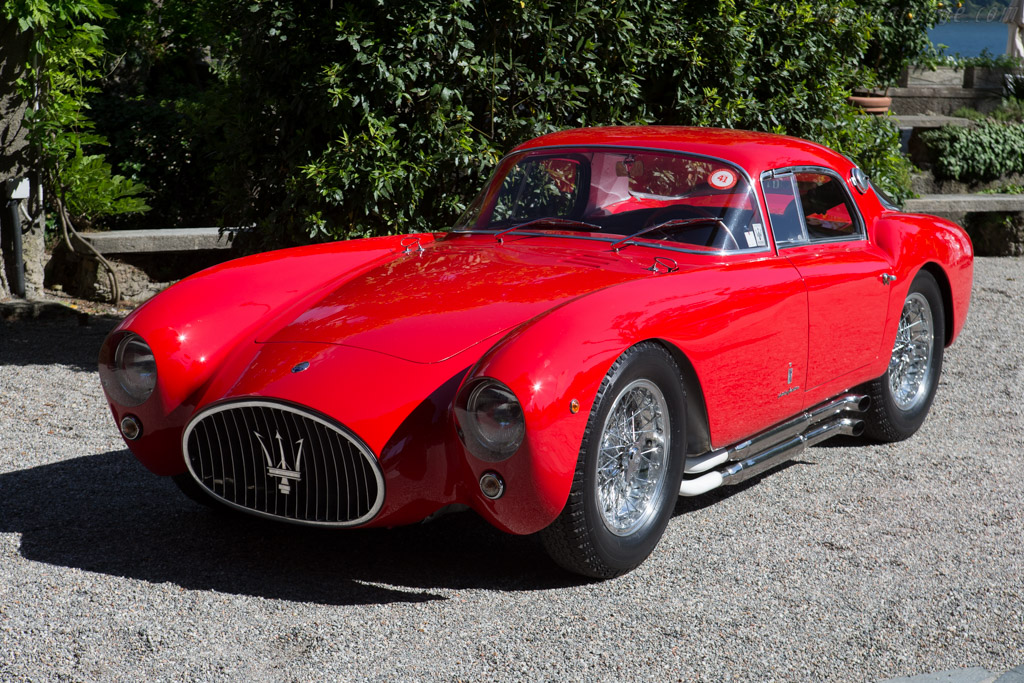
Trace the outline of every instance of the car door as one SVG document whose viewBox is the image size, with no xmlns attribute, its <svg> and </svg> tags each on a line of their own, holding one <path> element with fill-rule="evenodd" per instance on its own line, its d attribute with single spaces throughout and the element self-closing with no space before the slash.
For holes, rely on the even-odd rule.
<svg viewBox="0 0 1024 683">
<path fill-rule="evenodd" d="M 820 395 L 841 391 L 844 378 L 873 362 L 879 354 L 888 308 L 891 265 L 886 254 L 868 241 L 864 221 L 842 178 L 832 170 L 819 167 L 800 167 L 772 171 L 762 176 L 762 185 L 778 252 L 797 269 L 807 288 L 808 318 L 808 354 L 805 392 L 811 392 L 807 402 L 819 401 Z"/>
</svg>

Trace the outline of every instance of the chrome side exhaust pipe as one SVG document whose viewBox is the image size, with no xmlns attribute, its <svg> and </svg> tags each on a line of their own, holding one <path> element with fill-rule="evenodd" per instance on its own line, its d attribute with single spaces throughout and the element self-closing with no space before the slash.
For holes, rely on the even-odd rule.
<svg viewBox="0 0 1024 683">
<path fill-rule="evenodd" d="M 865 412 L 870 404 L 869 396 L 846 394 L 809 410 L 797 417 L 739 444 L 716 451 L 688 462 L 685 470 L 687 474 L 708 472 L 702 476 L 681 482 L 679 495 L 686 496 L 700 495 L 720 486 L 737 484 L 772 468 L 796 456 L 808 447 L 838 435 L 860 436 L 865 427 L 862 420 L 846 417 L 836 417 L 845 412 Z M 729 466 L 713 469 L 728 462 L 734 462 Z"/>
<path fill-rule="evenodd" d="M 747 440 L 696 458 L 688 459 L 684 470 L 686 474 L 697 474 L 708 471 L 728 461 L 742 460 L 749 454 L 755 453 L 805 431 L 811 425 L 829 417 L 845 412 L 865 412 L 870 405 L 870 397 L 863 395 L 845 394 L 817 406 L 777 426 L 760 433 Z"/>
<path fill-rule="evenodd" d="M 863 433 L 864 427 L 863 421 L 849 418 L 837 418 L 813 429 L 790 440 L 730 466 L 723 471 L 723 484 L 728 485 L 737 484 L 772 468 L 800 454 L 808 447 L 838 435 L 846 435 L 857 436 Z"/>
</svg>

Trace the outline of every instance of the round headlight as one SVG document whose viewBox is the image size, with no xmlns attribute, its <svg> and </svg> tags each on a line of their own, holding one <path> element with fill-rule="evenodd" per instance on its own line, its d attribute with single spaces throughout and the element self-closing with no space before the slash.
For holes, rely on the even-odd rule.
<svg viewBox="0 0 1024 683">
<path fill-rule="evenodd" d="M 525 436 L 525 421 L 521 405 L 512 391 L 498 381 L 489 379 L 473 385 L 464 401 L 459 401 L 455 410 L 460 428 L 460 435 L 467 449 L 475 456 L 486 461 L 493 462 L 506 459 L 518 450 Z"/>
<path fill-rule="evenodd" d="M 101 359 L 101 369 L 104 385 L 113 400 L 127 407 L 140 405 L 149 398 L 156 386 L 157 373 L 154 355 L 148 344 L 139 335 L 129 332 L 123 336 L 117 344 L 112 358 Z"/>
</svg>

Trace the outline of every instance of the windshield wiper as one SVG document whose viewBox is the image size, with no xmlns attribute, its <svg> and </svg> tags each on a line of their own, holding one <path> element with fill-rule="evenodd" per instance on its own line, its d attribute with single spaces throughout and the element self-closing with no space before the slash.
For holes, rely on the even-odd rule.
<svg viewBox="0 0 1024 683">
<path fill-rule="evenodd" d="M 701 217 L 697 218 L 677 219 L 668 220 L 653 226 L 649 226 L 642 229 L 613 243 L 610 247 L 617 252 L 622 245 L 632 240 L 645 234 L 668 228 L 683 227 L 700 224 L 715 223 L 722 227 L 723 229 L 728 230 L 727 226 L 718 218 L 708 217 Z"/>
<path fill-rule="evenodd" d="M 602 230 L 601 226 L 581 221 L 552 217 L 542 217 L 517 224 L 495 233 L 495 238 L 499 243 L 503 243 L 501 236 L 507 233 L 532 226 L 544 224 L 560 227 L 578 228 L 582 227 L 592 231 L 598 231 Z"/>
</svg>

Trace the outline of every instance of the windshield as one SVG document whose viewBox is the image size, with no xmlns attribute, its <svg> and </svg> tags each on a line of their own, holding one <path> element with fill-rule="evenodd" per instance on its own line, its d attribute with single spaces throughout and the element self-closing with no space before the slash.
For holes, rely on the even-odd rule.
<svg viewBox="0 0 1024 683">
<path fill-rule="evenodd" d="M 744 176 L 732 165 L 716 159 L 671 152 L 622 149 L 571 149 L 558 150 L 544 149 L 514 154 L 501 162 L 491 180 L 455 226 L 456 231 L 507 231 L 521 225 L 524 231 L 552 230 L 557 231 L 573 230 L 680 243 L 699 250 L 731 251 L 764 248 L 767 243 L 756 200 Z"/>
</svg>

